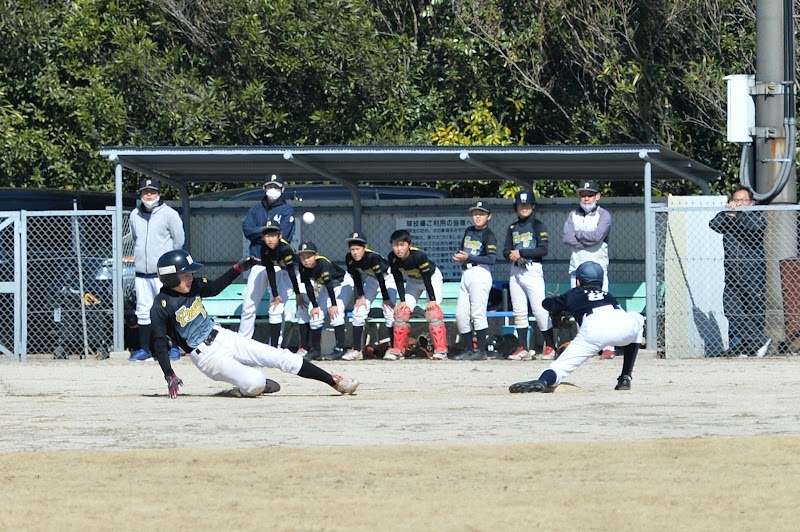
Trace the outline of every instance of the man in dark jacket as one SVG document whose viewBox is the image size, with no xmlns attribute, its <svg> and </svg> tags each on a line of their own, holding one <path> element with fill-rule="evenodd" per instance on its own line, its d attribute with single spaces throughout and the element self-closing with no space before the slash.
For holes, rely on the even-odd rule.
<svg viewBox="0 0 800 532">
<path fill-rule="evenodd" d="M 249 256 L 261 257 L 265 244 L 262 237 L 261 228 L 270 220 L 277 222 L 280 226 L 283 237 L 287 242 L 291 242 L 295 229 L 294 209 L 282 198 L 284 183 L 280 177 L 273 174 L 266 181 L 264 185 L 265 196 L 260 202 L 250 208 L 242 224 L 244 236 L 250 241 Z M 239 328 L 238 333 L 247 338 L 252 338 L 255 327 L 255 321 L 257 308 L 268 287 L 268 281 L 264 265 L 255 265 L 251 270 L 247 280 L 247 286 L 244 294 Z"/>
<path fill-rule="evenodd" d="M 765 355 L 771 341 L 765 335 L 765 290 L 766 268 L 764 250 L 764 237 L 767 221 L 760 212 L 738 210 L 743 207 L 752 207 L 754 203 L 751 191 L 744 187 L 739 187 L 734 192 L 726 210 L 719 213 L 709 222 L 709 228 L 723 235 L 725 285 L 723 293 L 723 308 L 729 323 L 729 349 L 726 354 L 731 356 Z"/>
</svg>

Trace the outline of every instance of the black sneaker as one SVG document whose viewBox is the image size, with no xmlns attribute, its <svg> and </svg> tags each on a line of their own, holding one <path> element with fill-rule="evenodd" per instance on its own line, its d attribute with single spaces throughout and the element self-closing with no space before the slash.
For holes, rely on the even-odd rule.
<svg viewBox="0 0 800 532">
<path fill-rule="evenodd" d="M 320 349 L 312 348 L 307 351 L 307 352 L 303 357 L 305 360 L 310 361 L 319 360 L 321 357 Z"/>
<path fill-rule="evenodd" d="M 267 378 L 266 381 L 265 388 L 262 394 L 270 394 L 279 392 L 281 388 L 279 383 Z"/>
<path fill-rule="evenodd" d="M 345 349 L 340 347 L 335 347 L 332 352 L 321 357 L 321 360 L 338 360 L 342 358 L 345 353 Z"/>
<path fill-rule="evenodd" d="M 473 349 L 465 360 L 476 361 L 482 360 L 486 360 L 488 356 L 485 350 L 477 349 Z"/>
<path fill-rule="evenodd" d="M 628 375 L 621 375 L 617 381 L 617 385 L 615 386 L 615 390 L 631 390 L 631 377 Z"/>
<path fill-rule="evenodd" d="M 469 358 L 472 354 L 474 349 L 468 348 L 454 356 L 452 360 L 471 360 L 471 358 Z"/>
<path fill-rule="evenodd" d="M 548 390 L 547 384 L 543 381 L 537 379 L 537 380 L 526 381 L 513 384 L 509 387 L 510 393 L 542 393 Z"/>
</svg>

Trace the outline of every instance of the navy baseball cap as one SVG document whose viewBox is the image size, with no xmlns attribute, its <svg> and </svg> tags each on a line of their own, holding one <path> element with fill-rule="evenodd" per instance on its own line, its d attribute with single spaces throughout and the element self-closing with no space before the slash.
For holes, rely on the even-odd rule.
<svg viewBox="0 0 800 532">
<path fill-rule="evenodd" d="M 596 194 L 600 191 L 600 188 L 596 182 L 592 181 L 582 181 L 578 187 L 578 192 L 592 192 Z"/>
<path fill-rule="evenodd" d="M 267 233 L 274 232 L 280 232 L 282 231 L 279 223 L 273 220 L 268 220 L 265 225 L 261 227 L 261 231 L 262 235 Z"/>
<path fill-rule="evenodd" d="M 147 189 L 151 189 L 160 192 L 161 188 L 159 183 L 156 179 L 148 178 L 144 178 L 140 180 L 139 193 Z"/>
<path fill-rule="evenodd" d="M 470 207 L 469 212 L 471 213 L 477 210 L 480 211 L 487 212 L 485 213 L 491 214 L 491 210 L 489 208 L 484 202 L 480 201 L 478 201 L 474 206 Z"/>
<path fill-rule="evenodd" d="M 266 179 L 265 178 L 264 187 L 268 185 L 276 185 L 282 188 L 284 187 L 284 185 L 283 181 L 278 175 L 274 174 L 273 174 Z"/>
<path fill-rule="evenodd" d="M 367 241 L 364 233 L 354 232 L 345 240 L 348 245 L 356 243 L 367 245 Z"/>
<path fill-rule="evenodd" d="M 310 241 L 304 241 L 300 246 L 298 250 L 298 254 L 307 252 L 310 253 L 317 253 L 318 251 L 317 245 Z"/>
</svg>

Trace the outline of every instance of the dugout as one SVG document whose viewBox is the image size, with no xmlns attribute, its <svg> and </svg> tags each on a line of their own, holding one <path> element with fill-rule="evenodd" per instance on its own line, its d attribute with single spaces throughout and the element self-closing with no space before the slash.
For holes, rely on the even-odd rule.
<svg viewBox="0 0 800 532">
<path fill-rule="evenodd" d="M 333 182 L 348 188 L 352 193 L 353 230 L 361 230 L 361 203 L 357 187 L 363 183 L 375 184 L 406 181 L 433 182 L 437 181 L 508 180 L 527 186 L 536 181 L 573 181 L 586 178 L 601 181 L 635 181 L 644 183 L 646 213 L 652 202 L 652 180 L 686 180 L 698 186 L 704 194 L 710 194 L 710 182 L 720 179 L 720 171 L 659 145 L 588 146 L 542 146 L 335 146 L 239 147 L 103 147 L 98 152 L 114 164 L 117 202 L 115 215 L 120 228 L 122 217 L 122 185 L 124 170 L 157 179 L 176 188 L 180 194 L 187 234 L 186 248 L 191 249 L 191 209 L 187 187 L 191 183 L 220 182 L 257 182 L 273 172 L 292 182 Z M 114 270 L 116 308 L 122 309 L 122 272 Z M 122 348 L 122 313 L 115 317 L 114 345 Z M 115 235 L 115 265 L 122 261 L 121 235 Z M 655 307 L 655 283 L 648 283 L 648 311 Z M 648 249 L 647 258 L 651 261 L 656 249 Z M 648 277 L 654 269 L 648 266 Z"/>
</svg>

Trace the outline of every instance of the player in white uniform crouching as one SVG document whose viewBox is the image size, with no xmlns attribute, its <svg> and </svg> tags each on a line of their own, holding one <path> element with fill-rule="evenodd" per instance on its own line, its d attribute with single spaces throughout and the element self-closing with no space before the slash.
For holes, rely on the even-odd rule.
<svg viewBox="0 0 800 532">
<path fill-rule="evenodd" d="M 578 333 L 561 355 L 535 380 L 516 383 L 510 386 L 509 391 L 513 393 L 545 392 L 551 391 L 588 359 L 595 355 L 605 345 L 624 346 L 624 359 L 622 371 L 617 380 L 616 390 L 630 390 L 632 372 L 643 335 L 644 318 L 640 313 L 623 311 L 613 296 L 602 290 L 604 271 L 600 265 L 589 260 L 580 265 L 576 271 L 577 287 L 559 296 L 546 298 L 542 305 L 551 313 L 569 312 L 579 325 Z"/>
<path fill-rule="evenodd" d="M 282 371 L 325 383 L 343 394 L 353 394 L 358 386 L 357 381 L 328 373 L 299 355 L 286 349 L 276 348 L 242 336 L 218 325 L 208 315 L 202 303 L 202 297 L 212 297 L 218 294 L 240 274 L 258 261 L 255 257 L 244 258 L 214 281 L 193 278 L 193 273 L 204 267 L 183 250 L 172 250 L 162 255 L 157 262 L 158 275 L 163 285 L 151 309 L 151 320 L 153 327 L 154 356 L 161 368 L 167 381 L 169 398 L 176 398 L 183 383 L 171 366 L 169 355 L 169 337 L 188 353 L 192 361 L 201 372 L 213 380 L 234 384 L 234 394 L 242 396 L 253 396 L 280 391 L 280 385 L 265 376 L 257 367 L 277 368 Z"/>
</svg>

